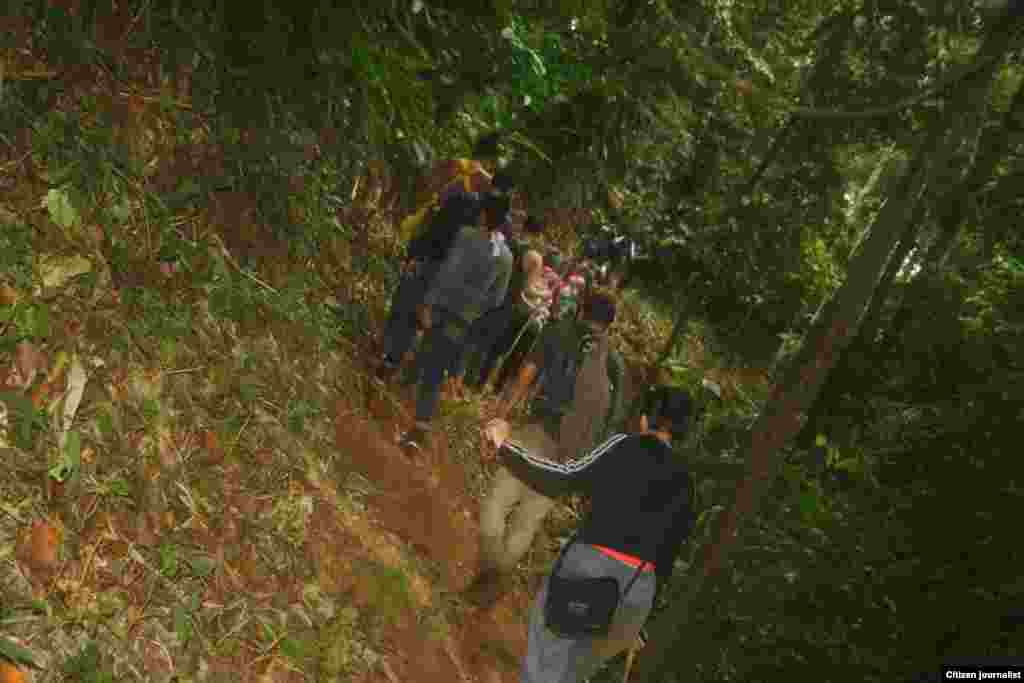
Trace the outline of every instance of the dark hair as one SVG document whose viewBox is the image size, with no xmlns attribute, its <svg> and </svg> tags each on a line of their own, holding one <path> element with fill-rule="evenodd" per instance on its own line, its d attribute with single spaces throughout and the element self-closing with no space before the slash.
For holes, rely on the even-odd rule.
<svg viewBox="0 0 1024 683">
<path fill-rule="evenodd" d="M 509 171 L 498 171 L 493 177 L 492 182 L 492 186 L 495 191 L 506 194 L 515 188 L 516 182 L 514 177 Z"/>
<path fill-rule="evenodd" d="M 616 316 L 616 304 L 614 299 L 608 294 L 599 292 L 595 292 L 588 296 L 583 304 L 582 311 L 584 319 L 606 325 L 612 325 Z"/>
<path fill-rule="evenodd" d="M 684 437 L 689 430 L 695 412 L 693 401 L 688 391 L 677 387 L 659 385 L 655 390 L 653 398 L 652 416 L 650 423 L 653 429 L 664 429 L 670 431 L 675 437 Z"/>
<path fill-rule="evenodd" d="M 482 206 L 483 210 L 489 212 L 494 220 L 499 222 L 504 219 L 511 209 L 511 199 L 506 195 L 494 191 L 484 194 L 482 201 Z"/>
<path fill-rule="evenodd" d="M 485 205 L 479 194 L 474 192 L 455 194 L 442 205 L 436 219 L 444 223 L 452 225 L 475 225 L 479 223 L 481 212 Z"/>
<path fill-rule="evenodd" d="M 490 132 L 478 138 L 475 143 L 473 149 L 474 156 L 481 158 L 496 158 L 500 156 L 500 147 L 501 137 L 499 133 L 495 132 Z"/>
</svg>

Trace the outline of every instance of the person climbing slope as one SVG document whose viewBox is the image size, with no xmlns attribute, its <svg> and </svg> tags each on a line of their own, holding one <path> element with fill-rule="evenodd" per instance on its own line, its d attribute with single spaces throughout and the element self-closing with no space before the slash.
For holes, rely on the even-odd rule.
<svg viewBox="0 0 1024 683">
<path fill-rule="evenodd" d="M 522 260 L 523 280 L 516 293 L 510 289 L 510 303 L 507 318 L 502 321 L 503 328 L 495 338 L 488 349 L 484 349 L 482 362 L 474 385 L 484 387 L 503 356 L 505 357 L 494 385 L 495 394 L 504 390 L 509 379 L 514 376 L 526 355 L 533 347 L 547 321 L 550 312 L 552 293 L 543 274 L 543 259 L 538 251 L 528 250 Z"/>
<path fill-rule="evenodd" d="M 531 249 L 530 244 L 537 242 L 545 226 L 536 216 L 527 216 L 522 228 L 522 236 L 516 236 L 510 231 L 506 233 L 506 241 L 511 251 L 515 264 L 509 284 L 509 289 L 501 306 L 482 315 L 470 335 L 470 350 L 467 355 L 474 354 L 474 358 L 464 357 L 463 375 L 468 366 L 469 385 L 477 389 L 484 383 L 494 368 L 498 359 L 509 350 L 507 346 L 501 347 L 501 341 L 523 305 L 522 293 L 526 283 L 525 254 Z"/>
<path fill-rule="evenodd" d="M 476 192 L 465 192 L 456 184 L 456 190 L 444 194 L 442 208 L 431 216 L 427 225 L 409 242 L 401 269 L 400 280 L 392 299 L 392 303 L 383 337 L 383 353 L 377 372 L 378 379 L 387 383 L 401 366 L 403 355 L 396 355 L 399 348 L 409 350 L 415 346 L 417 328 L 415 310 L 422 301 L 427 282 L 440 267 L 460 227 L 466 224 L 477 224 L 482 209 L 482 197 Z M 508 197 L 513 187 L 512 177 L 500 171 L 494 178 L 494 185 L 499 189 L 492 192 L 498 197 Z M 509 225 L 509 211 L 502 211 L 505 199 L 496 199 L 497 207 L 492 215 L 500 218 L 497 230 L 507 230 Z"/>
<path fill-rule="evenodd" d="M 482 228 L 478 225 L 464 225 L 459 230 L 440 268 L 427 279 L 423 302 L 417 307 L 417 318 L 425 331 L 424 350 L 416 358 L 418 387 L 415 427 L 400 437 L 400 442 L 407 453 L 417 452 L 425 445 L 439 398 L 445 372 L 456 366 L 464 350 L 468 329 L 483 312 L 499 305 L 505 295 L 512 269 L 511 254 L 493 229 Z M 494 226 L 508 206 L 501 196 L 488 194 L 483 203 L 484 221 Z"/>
<path fill-rule="evenodd" d="M 521 671 L 521 683 L 579 683 L 596 673 L 609 659 L 634 645 L 659 595 L 672 576 L 675 560 L 689 537 L 694 523 L 691 476 L 685 462 L 673 453 L 672 444 L 686 436 L 692 409 L 690 396 L 680 388 L 662 387 L 657 393 L 658 405 L 640 433 L 615 435 L 583 455 L 560 464 L 519 447 L 510 435 L 509 424 L 497 421 L 488 426 L 488 438 L 505 453 L 506 467 L 528 485 L 552 497 L 574 492 L 586 493 L 591 505 L 578 533 L 567 543 L 537 595 L 529 616 L 527 653 Z M 614 579 L 613 583 L 595 591 L 594 580 Z"/>
<path fill-rule="evenodd" d="M 439 213 L 433 217 L 427 229 L 409 243 L 401 268 L 400 280 L 393 295 L 389 314 L 382 337 L 383 351 L 376 374 L 378 379 L 385 382 L 390 380 L 399 369 L 405 355 L 415 345 L 417 329 L 416 309 L 422 302 L 426 287 L 443 262 L 459 230 L 466 225 L 478 225 L 483 208 L 481 197 L 475 193 L 461 193 L 450 198 Z"/>
<path fill-rule="evenodd" d="M 494 175 L 492 196 L 496 197 L 495 209 L 490 215 L 488 227 L 491 231 L 494 239 L 503 243 L 512 256 L 514 267 L 505 299 L 498 306 L 483 313 L 473 324 L 467 334 L 466 348 L 453 367 L 449 369 L 445 389 L 448 397 L 457 400 L 463 400 L 465 396 L 464 376 L 471 356 L 496 336 L 507 321 L 506 310 L 510 295 L 518 289 L 518 253 L 521 245 L 510 238 L 513 230 L 511 206 L 514 187 L 514 178 L 504 170 Z M 448 195 L 450 197 L 459 197 L 459 191 Z"/>
<path fill-rule="evenodd" d="M 498 452 L 502 459 L 518 453 L 529 453 L 558 463 L 592 447 L 617 423 L 621 409 L 622 363 L 610 346 L 608 330 L 615 317 L 616 305 L 609 296 L 596 295 L 586 302 L 577 318 L 564 320 L 547 328 L 533 353 L 521 369 L 516 384 L 499 404 L 496 421 L 503 423 L 537 380 L 540 389 L 531 403 L 529 419 L 512 427 L 507 448 Z M 480 573 L 467 592 L 467 597 L 485 607 L 494 603 L 507 588 L 509 576 L 528 549 L 544 518 L 554 504 L 552 498 L 533 488 L 504 467 L 500 467 L 481 509 L 480 528 Z"/>
</svg>

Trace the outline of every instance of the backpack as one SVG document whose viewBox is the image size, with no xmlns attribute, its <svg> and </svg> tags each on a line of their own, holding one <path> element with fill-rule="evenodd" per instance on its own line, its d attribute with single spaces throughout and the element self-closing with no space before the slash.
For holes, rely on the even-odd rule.
<svg viewBox="0 0 1024 683">
<path fill-rule="evenodd" d="M 409 242 L 407 253 L 410 258 L 431 262 L 440 262 L 444 260 L 462 225 L 476 225 L 479 212 L 479 199 L 476 193 L 465 193 L 452 197 L 432 215 L 426 227 Z"/>
<path fill-rule="evenodd" d="M 559 343 L 551 345 L 545 352 L 553 354 L 553 358 L 545 359 L 546 370 L 540 392 L 535 402 L 535 410 L 550 417 L 559 416 L 559 433 L 566 415 L 574 412 L 574 400 L 580 379 L 579 375 L 589 355 L 583 350 L 588 338 L 579 339 L 574 332 L 575 321 L 564 320 L 551 329 L 551 333 L 563 335 Z M 607 379 L 607 387 L 611 397 L 604 406 L 614 406 L 617 399 L 619 379 L 612 365 L 609 339 L 606 335 L 599 338 L 600 343 L 593 349 L 600 355 L 593 360 L 600 360 L 596 368 L 604 366 Z M 598 429 L 603 432 L 607 427 L 606 409 Z M 587 430 L 586 424 L 578 428 L 579 423 L 570 420 L 569 428 Z M 587 373 L 586 383 L 601 385 L 594 380 L 592 373 Z M 584 436 L 577 434 L 574 438 L 586 440 Z"/>
<path fill-rule="evenodd" d="M 441 171 L 444 175 L 437 191 L 430 194 L 417 210 L 401 222 L 399 229 L 399 234 L 402 240 L 407 242 L 425 226 L 429 225 L 429 221 L 437 212 L 441 204 L 441 197 L 444 192 L 457 184 L 461 184 L 461 189 L 467 193 L 487 189 L 482 179 L 490 180 L 490 176 L 483 169 L 479 162 L 467 159 L 455 159 L 444 164 Z"/>
<path fill-rule="evenodd" d="M 609 335 L 602 335 L 594 340 L 594 348 L 590 352 L 583 351 L 573 388 L 573 401 L 570 408 L 562 417 L 559 428 L 559 456 L 563 462 L 590 450 L 600 441 L 608 420 L 612 399 L 612 380 L 608 371 L 610 343 Z"/>
</svg>

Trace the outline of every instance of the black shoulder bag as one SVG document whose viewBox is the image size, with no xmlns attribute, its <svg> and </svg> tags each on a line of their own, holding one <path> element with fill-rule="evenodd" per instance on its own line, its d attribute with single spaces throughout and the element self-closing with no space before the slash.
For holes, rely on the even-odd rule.
<svg viewBox="0 0 1024 683">
<path fill-rule="evenodd" d="M 608 635 L 616 611 L 621 601 L 633 586 L 642 571 L 649 563 L 645 562 L 640 565 L 627 585 L 625 591 L 620 591 L 619 581 L 613 577 L 593 577 L 569 578 L 557 576 L 567 550 L 578 540 L 578 532 L 563 548 L 548 579 L 548 591 L 544 608 L 545 626 L 560 636 L 566 638 L 599 637 Z M 671 524 L 682 503 L 686 501 L 688 495 L 679 495 L 660 533 L 664 533 Z"/>
</svg>

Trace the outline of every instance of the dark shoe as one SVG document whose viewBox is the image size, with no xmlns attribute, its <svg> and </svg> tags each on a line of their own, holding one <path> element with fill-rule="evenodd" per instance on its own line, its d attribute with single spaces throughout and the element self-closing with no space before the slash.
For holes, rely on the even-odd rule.
<svg viewBox="0 0 1024 683">
<path fill-rule="evenodd" d="M 381 361 L 375 373 L 376 379 L 381 382 L 387 384 L 395 375 L 399 369 L 399 365 L 395 363 L 385 355 L 381 360 Z"/>
<path fill-rule="evenodd" d="M 506 578 L 501 573 L 492 570 L 481 572 L 464 593 L 466 599 L 483 609 L 487 609 L 495 605 L 504 593 L 506 588 Z"/>
</svg>

